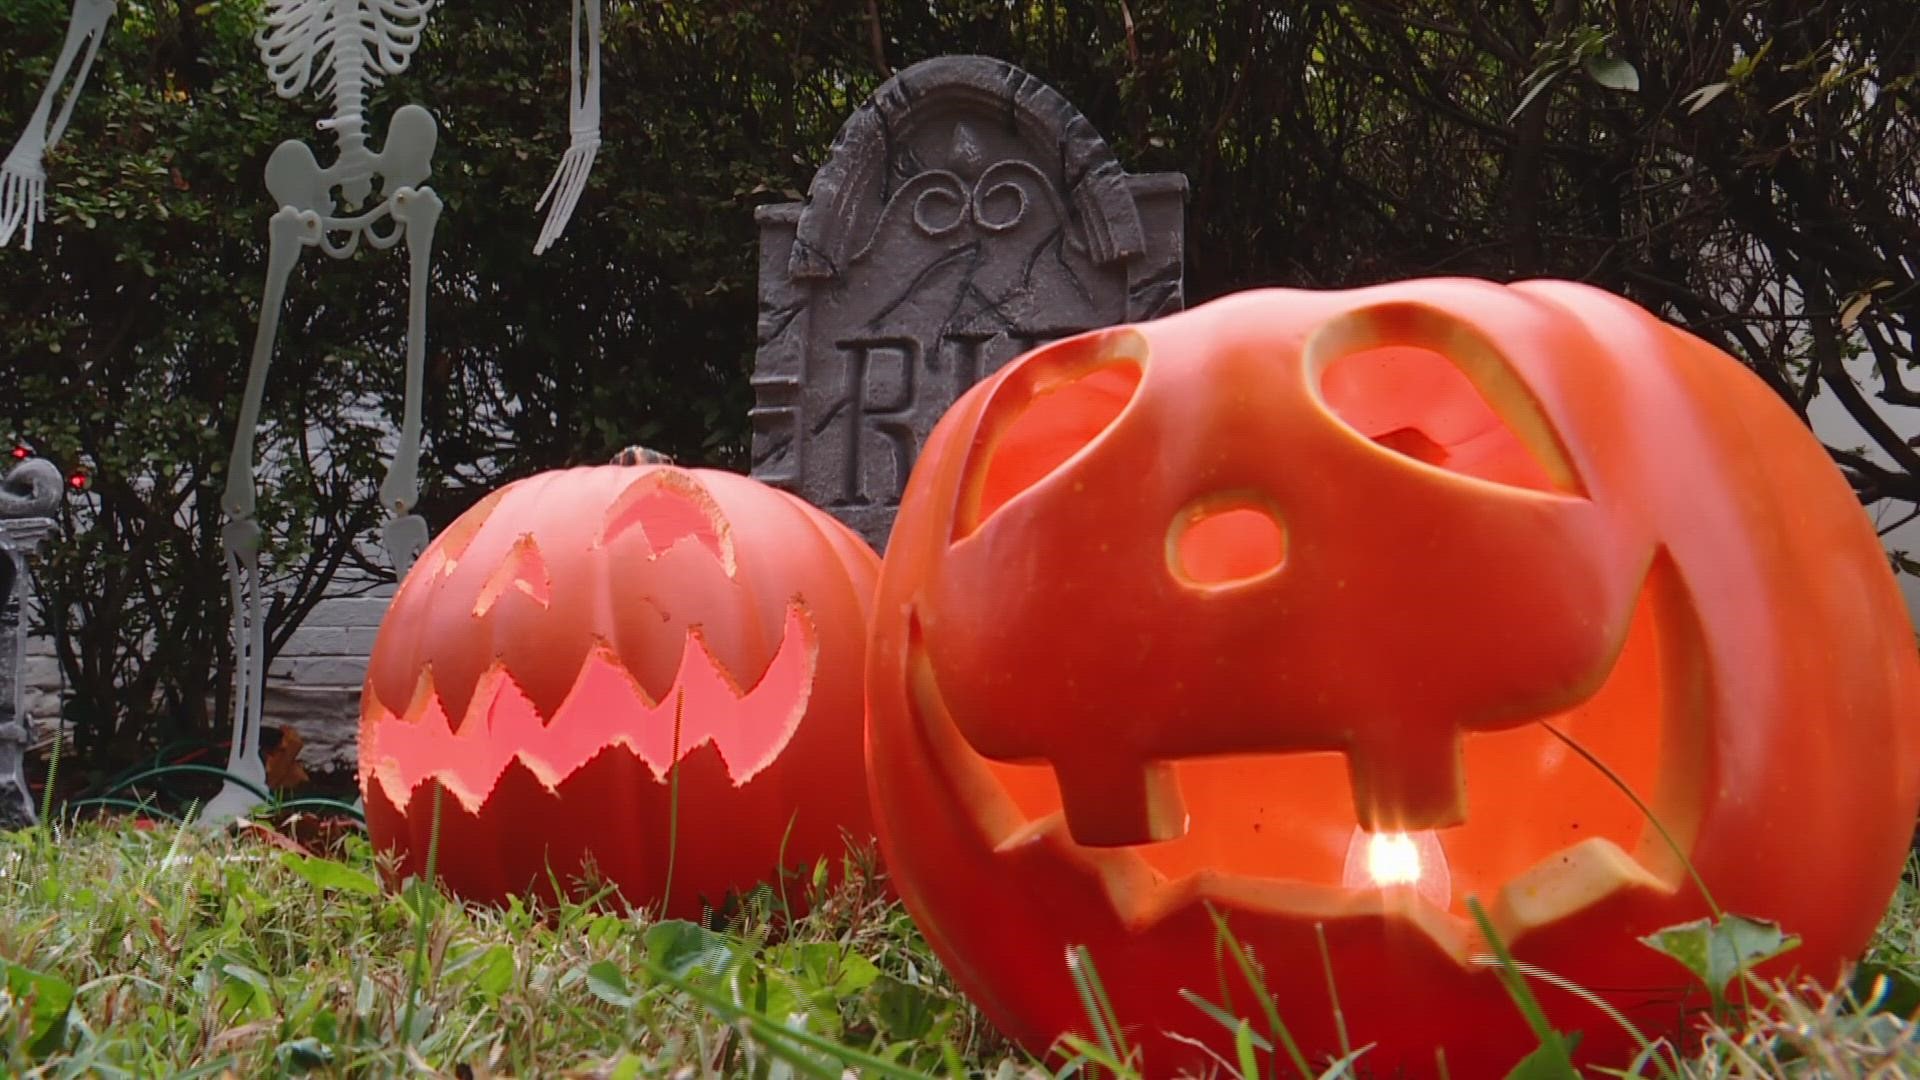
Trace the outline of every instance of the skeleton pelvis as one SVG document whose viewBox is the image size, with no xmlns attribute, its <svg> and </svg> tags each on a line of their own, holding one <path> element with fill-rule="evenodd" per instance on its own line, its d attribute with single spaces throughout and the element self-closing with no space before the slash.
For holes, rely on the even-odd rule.
<svg viewBox="0 0 1920 1080">
<path fill-rule="evenodd" d="M 437 143 L 437 126 L 427 109 L 410 103 L 395 111 L 384 146 L 376 153 L 357 141 L 344 141 L 335 163 L 322 169 L 309 146 L 295 139 L 284 142 L 271 154 L 265 170 L 266 188 L 279 206 L 312 211 L 329 217 L 335 209 L 332 188 L 343 187 L 342 211 L 354 212 L 370 187 L 368 181 L 378 176 L 384 194 L 389 196 L 402 187 L 419 187 L 431 174 L 431 158 Z"/>
</svg>

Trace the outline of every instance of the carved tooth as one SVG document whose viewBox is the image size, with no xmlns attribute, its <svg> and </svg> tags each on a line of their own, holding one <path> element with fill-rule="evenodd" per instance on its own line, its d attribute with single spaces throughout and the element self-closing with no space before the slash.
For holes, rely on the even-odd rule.
<svg viewBox="0 0 1920 1080">
<path fill-rule="evenodd" d="M 1637 888 L 1670 894 L 1675 886 L 1647 870 L 1613 841 L 1595 836 L 1546 857 L 1507 883 L 1500 891 L 1489 917 L 1509 943 L 1537 928 L 1558 923 L 1622 891 Z"/>
</svg>

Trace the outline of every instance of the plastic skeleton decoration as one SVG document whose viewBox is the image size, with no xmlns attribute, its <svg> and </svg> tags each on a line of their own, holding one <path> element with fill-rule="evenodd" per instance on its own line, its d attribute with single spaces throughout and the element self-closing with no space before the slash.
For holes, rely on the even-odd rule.
<svg viewBox="0 0 1920 1080">
<path fill-rule="evenodd" d="M 572 50 L 570 56 L 570 145 L 536 208 L 536 212 L 551 199 L 553 204 L 533 250 L 539 256 L 552 245 L 566 228 L 584 188 L 600 144 L 600 83 L 599 60 L 601 32 L 601 0 L 572 0 Z M 587 24 L 588 60 L 585 86 L 581 84 L 581 16 L 584 11 Z"/>
<path fill-rule="evenodd" d="M 61 138 L 100 46 L 106 25 L 117 9 L 115 0 L 75 0 L 62 52 L 27 129 L 0 166 L 0 248 L 11 242 L 16 232 L 23 234 L 23 247 L 31 251 L 36 223 L 45 220 L 45 173 L 42 158 Z M 533 253 L 543 254 L 565 231 L 585 186 L 600 145 L 600 84 L 601 0 L 574 0 L 572 7 L 572 50 L 570 60 L 570 146 L 535 209 L 548 208 L 548 214 Z M 72 73 L 72 85 L 55 120 L 51 114 L 55 94 Z M 580 76 L 582 44 L 581 15 L 585 13 L 587 68 L 584 84 Z M 298 5 L 325 10 L 335 5 Z M 71 71 L 75 60 L 81 60 L 77 74 Z"/>
<path fill-rule="evenodd" d="M 412 103 L 395 110 L 384 145 L 377 152 L 367 145 L 363 104 L 368 86 L 404 70 L 417 46 L 435 0 L 266 0 L 263 28 L 256 39 L 277 93 L 294 98 L 324 72 L 323 92 L 332 94 L 334 115 L 317 126 L 334 134 L 338 152 L 331 166 L 321 167 L 311 149 L 295 139 L 280 144 L 266 164 L 266 185 L 279 208 L 270 221 L 269 263 L 259 324 L 222 501 L 228 522 L 222 533 L 232 596 L 236 653 L 234 733 L 226 770 L 263 792 L 266 784 L 259 748 L 264 641 L 258 554 L 263 533 L 255 520 L 254 442 L 286 282 L 306 248 L 316 247 L 337 260 L 352 256 L 362 240 L 378 251 L 405 243 L 411 266 L 403 416 L 398 448 L 379 492 L 388 514 L 382 542 L 397 577 L 403 578 L 428 541 L 426 521 L 411 511 L 416 501 L 428 286 L 432 241 L 443 202 L 426 184 L 438 131 L 428 110 Z M 260 804 L 260 794 L 231 779 L 200 816 L 206 824 L 222 824 Z M 381 197 L 368 204 L 378 179 Z"/>
<path fill-rule="evenodd" d="M 0 248 L 9 243 L 17 230 L 24 232 L 24 248 L 31 251 L 36 223 L 45 219 L 45 174 L 42 156 L 58 143 L 72 115 L 73 108 L 100 47 L 106 26 L 116 9 L 115 0 L 74 0 L 63 48 L 24 133 L 0 165 Z M 56 119 L 53 115 L 53 99 L 72 73 L 72 83 Z M 72 70 L 77 57 L 80 61 L 77 73 Z"/>
</svg>

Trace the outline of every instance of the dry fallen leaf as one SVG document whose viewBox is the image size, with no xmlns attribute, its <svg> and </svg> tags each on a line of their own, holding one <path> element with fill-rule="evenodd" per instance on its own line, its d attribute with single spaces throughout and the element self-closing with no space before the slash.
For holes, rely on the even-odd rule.
<svg viewBox="0 0 1920 1080">
<path fill-rule="evenodd" d="M 277 741 L 265 754 L 266 777 L 269 789 L 283 791 L 297 787 L 307 782 L 308 774 L 297 758 L 304 743 L 297 730 L 290 727 L 279 727 Z M 263 732 L 263 745 L 267 734 Z"/>
</svg>

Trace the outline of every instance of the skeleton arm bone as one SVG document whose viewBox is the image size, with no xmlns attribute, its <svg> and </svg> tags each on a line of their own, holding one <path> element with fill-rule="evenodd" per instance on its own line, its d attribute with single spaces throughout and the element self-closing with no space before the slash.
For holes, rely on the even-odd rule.
<svg viewBox="0 0 1920 1080">
<path fill-rule="evenodd" d="M 24 223 L 24 248 L 31 250 L 35 223 L 44 219 L 44 153 L 57 144 L 70 120 L 74 106 L 99 49 L 106 25 L 116 9 L 115 0 L 75 0 L 61 53 L 24 133 L 0 165 L 0 246 L 7 244 Z M 51 112 L 55 95 L 67 81 L 76 57 L 81 61 L 56 119 Z"/>
</svg>

